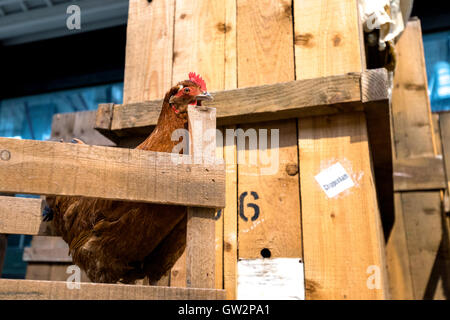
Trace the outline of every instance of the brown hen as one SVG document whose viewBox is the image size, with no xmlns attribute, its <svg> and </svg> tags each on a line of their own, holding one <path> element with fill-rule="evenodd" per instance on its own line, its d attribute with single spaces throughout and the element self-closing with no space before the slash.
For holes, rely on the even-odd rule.
<svg viewBox="0 0 450 320">
<path fill-rule="evenodd" d="M 186 223 L 187 209 L 182 206 L 163 205 L 76 197 L 58 196 L 47 198 L 46 216 L 52 219 L 55 229 L 69 245 L 69 250 L 75 264 L 85 271 L 91 281 L 106 283 L 132 283 L 147 276 L 151 283 L 160 279 L 174 264 L 184 251 L 186 243 Z M 180 141 L 172 141 L 172 133 L 187 126 L 188 118 L 187 109 L 189 104 L 201 105 L 201 101 L 212 99 L 206 91 L 206 86 L 202 78 L 190 72 L 190 79 L 180 82 L 166 93 L 157 125 L 151 135 L 136 148 L 140 149 L 161 152 L 171 152 Z"/>
</svg>

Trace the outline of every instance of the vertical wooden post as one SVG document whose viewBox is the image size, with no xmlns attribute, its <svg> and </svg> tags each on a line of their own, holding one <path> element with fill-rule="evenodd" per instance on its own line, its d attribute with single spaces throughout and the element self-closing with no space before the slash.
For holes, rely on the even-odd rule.
<svg viewBox="0 0 450 320">
<path fill-rule="evenodd" d="M 194 288 L 215 288 L 215 282 L 215 210 L 207 208 L 188 208 L 187 234 L 186 249 L 186 286 Z M 210 163 L 215 161 L 216 144 L 216 112 L 215 108 L 207 108 L 204 112 L 198 108 L 190 106 L 188 110 L 189 118 L 189 152 L 194 162 L 198 164 L 205 163 Z"/>
</svg>

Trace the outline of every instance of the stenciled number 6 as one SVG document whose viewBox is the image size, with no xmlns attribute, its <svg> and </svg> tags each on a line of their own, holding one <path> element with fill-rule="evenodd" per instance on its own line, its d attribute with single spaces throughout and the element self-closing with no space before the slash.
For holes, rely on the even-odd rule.
<svg viewBox="0 0 450 320">
<path fill-rule="evenodd" d="M 245 198 L 248 194 L 248 192 L 244 192 L 240 195 L 239 200 L 240 205 L 239 208 L 239 214 L 241 218 L 245 221 L 248 221 L 248 218 L 245 216 L 244 211 L 244 200 Z M 252 222 L 259 218 L 260 210 L 259 206 L 253 203 L 248 203 L 247 206 L 254 209 L 254 214 L 251 218 Z M 259 198 L 258 194 L 252 190 L 251 195 L 253 196 L 254 200 L 258 200 Z"/>
</svg>

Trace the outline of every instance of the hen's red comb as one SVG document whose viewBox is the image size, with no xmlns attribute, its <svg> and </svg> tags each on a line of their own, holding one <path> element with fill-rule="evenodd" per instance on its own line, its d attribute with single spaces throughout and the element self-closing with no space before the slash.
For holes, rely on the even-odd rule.
<svg viewBox="0 0 450 320">
<path fill-rule="evenodd" d="M 206 87 L 206 83 L 205 82 L 200 75 L 195 74 L 197 73 L 191 72 L 189 74 L 189 80 L 195 83 L 200 86 L 202 91 L 206 92 L 207 91 Z"/>
</svg>

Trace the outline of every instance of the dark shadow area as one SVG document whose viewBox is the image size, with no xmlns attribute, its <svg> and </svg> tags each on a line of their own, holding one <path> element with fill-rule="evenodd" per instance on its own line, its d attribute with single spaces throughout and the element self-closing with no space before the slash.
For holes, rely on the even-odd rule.
<svg viewBox="0 0 450 320">
<path fill-rule="evenodd" d="M 0 45 L 0 68 L 2 76 L 0 80 L 0 99 L 10 98 L 57 91 L 72 88 L 77 88 L 123 81 L 125 61 L 126 25 L 112 28 L 78 34 L 76 35 L 17 45 L 9 46 Z"/>
</svg>

